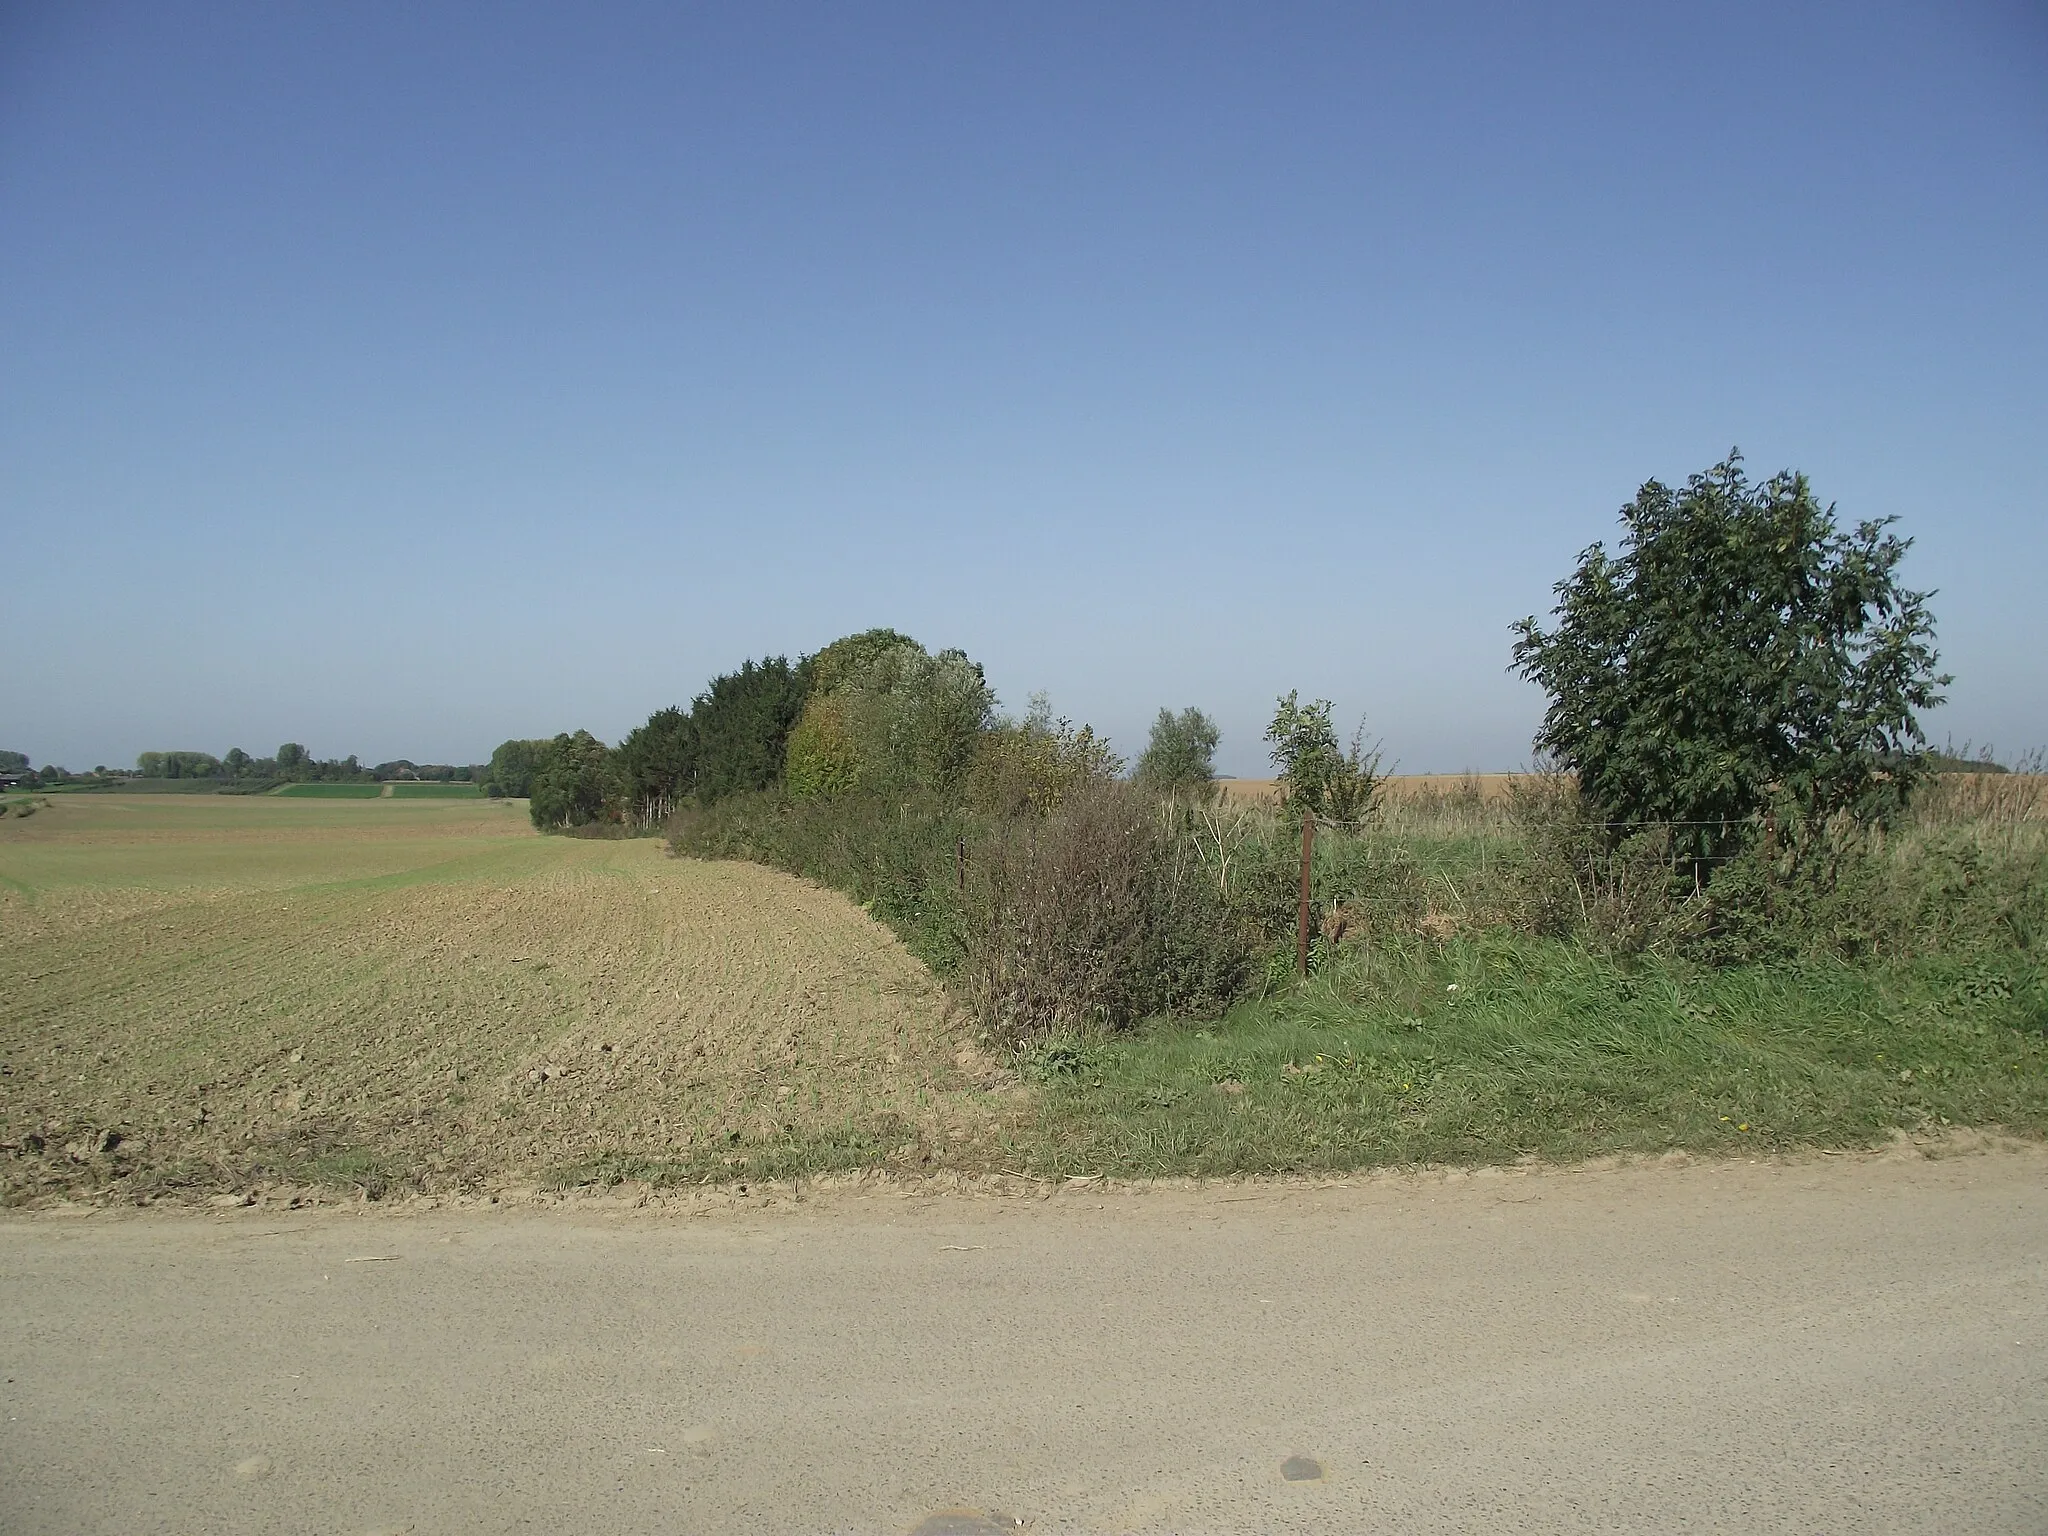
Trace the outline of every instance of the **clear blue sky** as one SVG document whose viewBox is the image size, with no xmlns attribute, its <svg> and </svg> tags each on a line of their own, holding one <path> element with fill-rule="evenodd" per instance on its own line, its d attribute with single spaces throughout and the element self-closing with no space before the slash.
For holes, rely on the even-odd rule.
<svg viewBox="0 0 2048 1536">
<path fill-rule="evenodd" d="M 1225 726 L 1224 767 L 1256 773 L 1272 697 L 1291 686 L 1365 713 L 1403 769 L 1507 768 L 1525 760 L 1541 700 L 1507 673 L 1510 621 L 1533 611 L 1644 478 L 1680 479 L 1739 444 L 1757 473 L 1797 465 L 1851 518 L 1897 514 L 1918 543 L 1907 574 L 1934 588 L 1953 701 L 1929 727 L 2010 750 L 2048 741 L 2048 19 L 2037 5 L 1851 5 L 351 5 L 7 4 L 0 25 L 0 745 L 80 768 L 167 747 L 475 760 L 502 738 L 586 726 L 609 740 L 751 654 L 802 651 L 876 623 L 971 652 L 1013 709 L 1037 687 L 1132 750 L 1159 705 L 1200 704 Z"/>
</svg>

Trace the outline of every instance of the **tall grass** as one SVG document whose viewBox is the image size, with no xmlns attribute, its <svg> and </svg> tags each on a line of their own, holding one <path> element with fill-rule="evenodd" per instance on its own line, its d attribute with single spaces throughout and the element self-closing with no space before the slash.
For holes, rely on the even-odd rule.
<svg viewBox="0 0 2048 1536">
<path fill-rule="evenodd" d="M 1315 838 L 1310 881 L 1311 969 L 1319 974 L 1383 947 L 1504 936 L 1561 941 L 1591 956 L 1735 965 L 1802 958 L 1868 962 L 2035 952 L 2048 934 L 2048 824 L 2029 776 L 1941 775 L 1911 822 L 1886 832 L 1835 834 L 1821 858 L 1794 865 L 1764 840 L 1703 878 L 1662 827 L 1615 829 L 1597 820 L 1566 778 L 1531 774 L 1506 788 L 1468 777 L 1394 795 L 1361 824 L 1325 826 Z M 676 852 L 757 859 L 846 891 L 892 928 L 943 978 L 991 1036 L 1017 1042 L 1077 1030 L 1127 1028 L 1152 1015 L 1216 1012 L 1234 996 L 1266 995 L 1288 984 L 1294 965 L 1300 874 L 1301 823 L 1277 803 L 1242 796 L 1155 799 L 1132 785 L 1096 783 L 1047 810 L 974 811 L 929 798 L 850 795 L 794 801 L 766 792 L 679 815 L 669 831 Z"/>
</svg>

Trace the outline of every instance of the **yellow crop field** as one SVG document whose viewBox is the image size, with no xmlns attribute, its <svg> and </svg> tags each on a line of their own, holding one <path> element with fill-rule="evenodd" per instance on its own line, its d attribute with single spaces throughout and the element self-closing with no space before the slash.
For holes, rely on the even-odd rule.
<svg viewBox="0 0 2048 1536">
<path fill-rule="evenodd" d="M 520 806 L 484 801 L 72 797 L 0 825 L 0 1197 L 15 1201 L 96 1187 L 130 1195 L 312 1183 L 429 1190 L 635 1172 L 743 1174 L 873 1162 L 945 1163 L 990 1132 L 975 1063 L 937 985 L 890 934 L 841 896 L 757 866 L 670 859 L 656 841 L 590 841 L 534 835 Z"/>
<path fill-rule="evenodd" d="M 1382 781 L 1382 798 L 1387 803 L 1465 798 L 1489 802 L 1506 797 L 1514 780 L 1524 776 L 1512 773 L 1391 775 Z M 1219 786 L 1226 799 L 1237 802 L 1267 803 L 1278 795 L 1278 780 L 1270 778 L 1220 779 Z"/>
</svg>

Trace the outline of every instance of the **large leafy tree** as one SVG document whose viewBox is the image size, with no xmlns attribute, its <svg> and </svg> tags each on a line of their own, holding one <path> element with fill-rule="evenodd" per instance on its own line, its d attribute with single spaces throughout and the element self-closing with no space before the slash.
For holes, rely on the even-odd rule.
<svg viewBox="0 0 2048 1536">
<path fill-rule="evenodd" d="M 614 818 L 619 790 L 610 749 L 585 729 L 572 733 L 561 733 L 544 745 L 537 758 L 530 787 L 529 816 L 537 829 L 581 825 Z"/>
<path fill-rule="evenodd" d="M 881 628 L 841 639 L 805 662 L 799 673 L 809 690 L 800 721 L 788 738 L 787 785 L 798 798 L 860 789 L 880 793 L 930 792 L 949 796 L 964 787 L 985 734 L 994 726 L 995 697 L 980 666 L 957 649 L 931 654 L 909 637 Z"/>
<path fill-rule="evenodd" d="M 1629 823 L 1673 823 L 1676 844 L 1704 861 L 1740 846 L 1766 812 L 1796 839 L 1809 837 L 1842 815 L 1877 824 L 1903 806 L 1921 769 L 1919 712 L 1942 702 L 1928 594 L 1903 587 L 1898 569 L 1911 543 L 1887 531 L 1890 518 L 1842 529 L 1803 475 L 1787 471 L 1753 485 L 1736 453 L 1676 490 L 1652 480 L 1621 511 L 1623 531 L 1618 554 L 1595 543 L 1556 590 L 1555 627 L 1546 632 L 1532 616 L 1515 626 L 1514 666 L 1550 696 L 1536 747 L 1576 774 L 1581 793 L 1624 834 Z"/>
</svg>

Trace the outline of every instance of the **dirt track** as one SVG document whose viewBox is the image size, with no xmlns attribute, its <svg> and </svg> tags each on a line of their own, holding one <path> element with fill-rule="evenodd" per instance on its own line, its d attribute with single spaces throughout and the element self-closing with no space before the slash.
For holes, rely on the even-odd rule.
<svg viewBox="0 0 2048 1536">
<path fill-rule="evenodd" d="M 1033 1531 L 1612 1531 L 2041 1532 L 2048 1522 L 2048 1155 L 2035 1148 L 1926 1161 L 1912 1156 L 1819 1158 L 1806 1163 L 1382 1178 L 1336 1187 L 1104 1190 L 1078 1185 L 1032 1200 L 844 1192 L 793 1204 L 500 1212 L 35 1216 L 0 1225 L 0 1355 L 10 1394 L 0 1445 L 0 1528 L 22 1535 L 95 1532 L 988 1532 L 998 1514 Z"/>
</svg>

